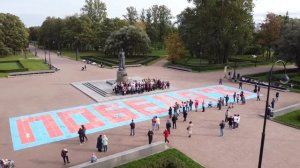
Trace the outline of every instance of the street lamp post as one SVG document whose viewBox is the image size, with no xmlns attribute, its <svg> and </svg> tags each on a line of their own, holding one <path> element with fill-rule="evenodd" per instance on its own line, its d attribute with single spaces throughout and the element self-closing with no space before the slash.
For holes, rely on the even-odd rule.
<svg viewBox="0 0 300 168">
<path fill-rule="evenodd" d="M 37 53 L 36 42 L 34 42 L 35 50 L 35 56 L 37 56 Z"/>
<path fill-rule="evenodd" d="M 280 81 L 280 82 L 286 84 L 287 82 L 288 84 L 289 78 L 286 73 L 286 69 L 285 62 L 281 60 L 277 60 L 272 66 L 269 72 L 268 80 L 268 84 L 267 97 L 265 109 L 264 120 L 262 135 L 261 139 L 260 152 L 259 159 L 258 168 L 261 168 L 262 162 L 263 152 L 264 148 L 265 134 L 266 122 L 268 113 L 269 97 L 270 88 L 271 82 L 272 73 L 274 65 L 281 62 L 283 64 L 285 72 L 284 78 L 281 80 Z"/>
<path fill-rule="evenodd" d="M 45 60 L 44 58 L 45 65 L 47 62 L 46 56 L 47 54 L 46 48 L 44 48 Z"/>
</svg>

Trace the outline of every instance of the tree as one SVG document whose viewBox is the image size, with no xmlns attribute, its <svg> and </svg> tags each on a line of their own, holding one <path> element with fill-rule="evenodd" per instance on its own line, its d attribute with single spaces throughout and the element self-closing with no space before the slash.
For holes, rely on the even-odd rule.
<svg viewBox="0 0 300 168">
<path fill-rule="evenodd" d="M 273 13 L 268 13 L 264 22 L 264 23 L 261 24 L 259 32 L 259 41 L 258 39 L 259 44 L 267 48 L 267 53 L 269 60 L 271 56 L 271 49 L 280 37 L 281 33 L 284 23 L 284 17 L 277 15 Z"/>
<path fill-rule="evenodd" d="M 106 18 L 107 16 L 106 7 L 105 3 L 100 0 L 85 0 L 85 5 L 81 8 L 83 14 L 88 16 L 94 24 L 98 23 L 102 23 Z"/>
<path fill-rule="evenodd" d="M 150 38 L 152 42 L 152 45 L 156 48 L 163 48 L 164 40 L 170 31 L 172 26 L 171 21 L 172 16 L 171 13 L 170 9 L 169 9 L 164 5 L 160 6 L 156 5 L 153 5 L 152 7 L 146 10 L 146 17 L 143 10 L 142 9 L 141 20 L 145 22 L 146 31 Z"/>
<path fill-rule="evenodd" d="M 252 13 L 253 8 L 253 4 L 252 0 L 189 0 L 194 3 L 195 7 L 191 8 L 188 8 L 179 15 L 178 20 L 179 28 L 181 36 L 185 38 L 185 44 L 190 51 L 191 55 L 197 55 L 197 53 L 201 53 L 208 58 L 211 63 L 227 63 L 230 55 L 235 53 L 239 50 L 243 50 L 248 44 L 252 40 L 252 36 L 254 29 Z"/>
<path fill-rule="evenodd" d="M 295 62 L 299 69 L 300 67 L 300 47 L 299 49 L 300 43 L 300 20 L 298 19 L 292 19 L 291 21 L 284 26 L 281 37 L 280 38 L 278 44 L 277 42 L 278 47 L 277 47 L 276 51 L 279 55 L 279 58 L 287 61 L 294 62 Z"/>
<path fill-rule="evenodd" d="M 29 27 L 29 41 L 34 41 L 34 42 L 38 41 L 38 36 L 39 28 L 41 27 L 37 26 L 35 27 Z"/>
<path fill-rule="evenodd" d="M 117 31 L 114 32 L 107 38 L 105 46 L 105 53 L 111 55 L 116 55 L 120 49 L 124 49 L 124 50 L 127 54 L 129 56 L 140 54 L 144 54 L 150 51 L 150 44 L 151 42 L 147 34 L 143 31 L 133 26 L 126 26 Z"/>
<path fill-rule="evenodd" d="M 47 17 L 45 21 L 42 24 L 39 31 L 39 37 L 38 39 L 39 45 L 44 45 L 45 48 L 52 49 L 59 49 L 61 44 L 63 43 L 62 37 L 63 21 L 61 18 L 49 17 Z"/>
<path fill-rule="evenodd" d="M 122 16 L 128 21 L 129 25 L 133 25 L 137 22 L 138 18 L 138 14 L 136 8 L 135 8 L 132 6 L 126 8 L 127 12 L 127 14 Z"/>
<path fill-rule="evenodd" d="M 16 54 L 14 52 L 22 50 L 28 46 L 28 34 L 27 30 L 24 25 L 17 16 L 10 14 L 8 14 L 0 13 L 0 55 Z"/>
<path fill-rule="evenodd" d="M 185 55 L 185 51 L 183 42 L 180 36 L 176 31 L 175 33 L 171 33 L 167 36 L 165 40 L 165 44 L 168 55 L 167 59 L 172 62 L 176 62 L 182 59 Z"/>
</svg>

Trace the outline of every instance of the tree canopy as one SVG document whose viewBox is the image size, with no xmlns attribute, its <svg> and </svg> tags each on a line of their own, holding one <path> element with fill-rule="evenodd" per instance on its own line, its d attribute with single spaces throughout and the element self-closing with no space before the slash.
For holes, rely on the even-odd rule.
<svg viewBox="0 0 300 168">
<path fill-rule="evenodd" d="M 150 44 L 151 42 L 147 34 L 142 30 L 134 26 L 126 26 L 117 31 L 114 32 L 107 38 L 105 46 L 105 50 L 106 54 L 111 54 L 115 55 L 117 53 L 122 49 L 130 56 L 140 54 L 144 54 L 150 51 Z"/>
<path fill-rule="evenodd" d="M 14 16 L 16 15 L 0 13 L 0 56 L 3 55 L 8 55 L 16 52 L 26 48 L 28 45 L 28 32 L 24 25 L 19 18 L 20 17 Z"/>
</svg>

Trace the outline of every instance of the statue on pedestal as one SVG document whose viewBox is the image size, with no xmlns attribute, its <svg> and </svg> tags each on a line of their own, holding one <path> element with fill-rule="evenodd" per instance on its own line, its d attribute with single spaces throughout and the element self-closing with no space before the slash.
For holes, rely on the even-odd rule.
<svg viewBox="0 0 300 168">
<path fill-rule="evenodd" d="M 125 52 L 123 50 L 122 48 L 118 55 L 119 64 L 117 74 L 117 82 L 126 82 L 128 80 L 127 75 L 125 63 Z"/>
</svg>

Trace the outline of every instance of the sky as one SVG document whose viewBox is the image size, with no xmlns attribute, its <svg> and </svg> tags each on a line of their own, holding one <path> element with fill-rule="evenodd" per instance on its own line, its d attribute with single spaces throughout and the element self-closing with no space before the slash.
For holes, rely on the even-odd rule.
<svg viewBox="0 0 300 168">
<path fill-rule="evenodd" d="M 40 26 L 47 16 L 53 16 L 63 18 L 81 12 L 80 10 L 84 4 L 86 0 L 0 0 L 0 13 L 10 13 L 19 16 L 26 26 L 26 27 L 35 26 Z M 156 4 L 159 5 L 166 5 L 170 9 L 173 16 L 175 17 L 188 6 L 193 6 L 192 3 L 188 3 L 187 0 L 102 0 L 106 4 L 108 16 L 110 18 L 116 17 L 123 18 L 122 15 L 126 14 L 126 7 L 133 6 L 140 12 L 144 8 L 146 9 Z M 261 23 L 264 19 L 267 13 L 270 12 L 283 15 L 288 11 L 290 16 L 300 18 L 300 0 L 253 0 L 255 5 L 254 12 L 253 11 L 254 19 L 255 23 Z"/>
</svg>

